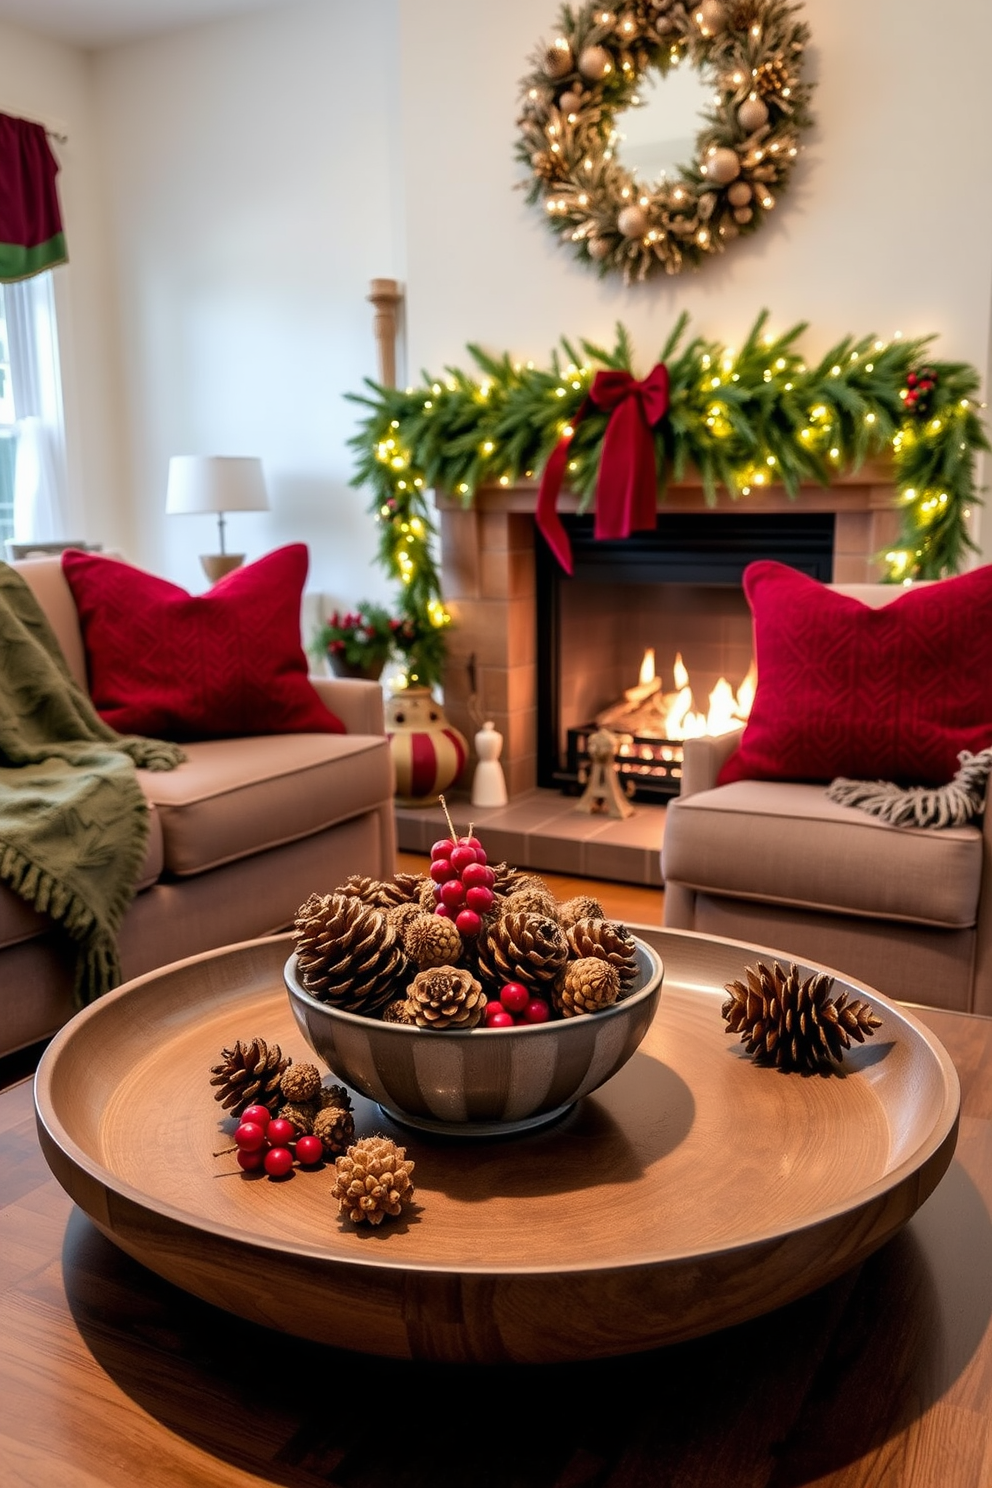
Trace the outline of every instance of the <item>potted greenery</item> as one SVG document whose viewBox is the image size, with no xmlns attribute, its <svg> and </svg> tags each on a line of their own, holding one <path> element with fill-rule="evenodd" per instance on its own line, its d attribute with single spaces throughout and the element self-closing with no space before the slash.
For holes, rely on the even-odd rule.
<svg viewBox="0 0 992 1488">
<path fill-rule="evenodd" d="M 326 656 L 334 675 L 378 680 L 394 649 L 396 633 L 402 622 L 392 619 L 386 607 L 362 601 L 356 611 L 334 611 L 319 630 L 313 645 L 314 653 Z"/>
</svg>

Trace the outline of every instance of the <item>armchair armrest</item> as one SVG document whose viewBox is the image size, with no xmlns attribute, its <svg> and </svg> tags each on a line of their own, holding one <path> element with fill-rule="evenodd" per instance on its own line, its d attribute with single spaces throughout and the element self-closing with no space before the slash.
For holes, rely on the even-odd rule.
<svg viewBox="0 0 992 1488">
<path fill-rule="evenodd" d="M 716 787 L 719 770 L 739 746 L 742 731 L 736 730 L 719 736 L 708 736 L 686 739 L 683 745 L 683 759 L 680 796 L 685 797 Z"/>
<path fill-rule="evenodd" d="M 361 679 L 332 678 L 311 674 L 310 680 L 322 702 L 342 721 L 349 733 L 381 735 L 385 734 L 383 692 L 379 683 Z"/>
</svg>

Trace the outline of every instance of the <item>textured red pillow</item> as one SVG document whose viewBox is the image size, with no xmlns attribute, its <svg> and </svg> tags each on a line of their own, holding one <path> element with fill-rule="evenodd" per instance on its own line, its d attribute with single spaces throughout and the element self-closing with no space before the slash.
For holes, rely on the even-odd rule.
<svg viewBox="0 0 992 1488">
<path fill-rule="evenodd" d="M 73 594 L 82 629 L 92 699 L 101 717 L 118 731 L 177 741 L 295 732 L 345 732 L 343 723 L 323 705 L 308 678 L 306 658 L 300 642 L 300 605 L 308 568 L 307 546 L 294 543 L 224 576 L 205 594 L 196 598 L 174 584 L 113 559 L 72 550 L 63 553 L 62 567 Z"/>
<path fill-rule="evenodd" d="M 936 786 L 953 778 L 960 750 L 977 751 L 992 745 L 992 565 L 927 586 L 906 589 L 884 607 L 875 610 L 777 562 L 762 560 L 747 566 L 743 586 L 752 611 L 758 682 L 754 706 L 739 747 L 720 771 L 719 784 L 744 779 L 827 781 L 838 776 Z"/>
</svg>

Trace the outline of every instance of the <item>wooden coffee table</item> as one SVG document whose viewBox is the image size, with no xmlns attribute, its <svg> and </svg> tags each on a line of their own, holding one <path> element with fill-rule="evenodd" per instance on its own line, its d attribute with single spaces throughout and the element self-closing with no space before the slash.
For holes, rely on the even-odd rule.
<svg viewBox="0 0 992 1488">
<path fill-rule="evenodd" d="M 963 1112 L 956 1156 L 938 1189 L 894 1240 L 833 1283 L 762 1318 L 671 1348 L 602 1362 L 536 1367 L 409 1364 L 344 1353 L 275 1333 L 199 1302 L 129 1259 L 73 1207 L 48 1170 L 36 1142 L 29 1086 L 22 1083 L 0 1097 L 0 1481 L 18 1488 L 47 1488 L 54 1483 L 117 1485 L 338 1484 L 358 1488 L 428 1485 L 605 1485 L 677 1482 L 687 1485 L 892 1484 L 902 1488 L 981 1488 L 992 1468 L 992 1087 L 992 1021 L 915 1008 L 952 1056 L 962 1080 Z"/>
</svg>

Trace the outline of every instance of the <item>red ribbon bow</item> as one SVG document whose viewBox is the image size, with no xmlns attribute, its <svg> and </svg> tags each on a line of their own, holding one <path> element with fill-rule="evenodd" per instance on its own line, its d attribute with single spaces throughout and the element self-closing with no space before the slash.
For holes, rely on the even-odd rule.
<svg viewBox="0 0 992 1488">
<path fill-rule="evenodd" d="M 669 378 L 666 366 L 659 363 L 641 383 L 626 371 L 598 371 L 588 395 L 571 421 L 573 433 L 563 436 L 549 458 L 542 475 L 535 517 L 538 526 L 562 567 L 570 575 L 573 570 L 570 542 L 557 512 L 557 501 L 567 465 L 568 453 L 575 428 L 593 405 L 609 414 L 601 454 L 597 483 L 594 533 L 597 540 L 627 537 L 634 530 L 654 529 L 656 522 L 657 473 L 652 428 L 663 418 L 669 407 Z"/>
</svg>

